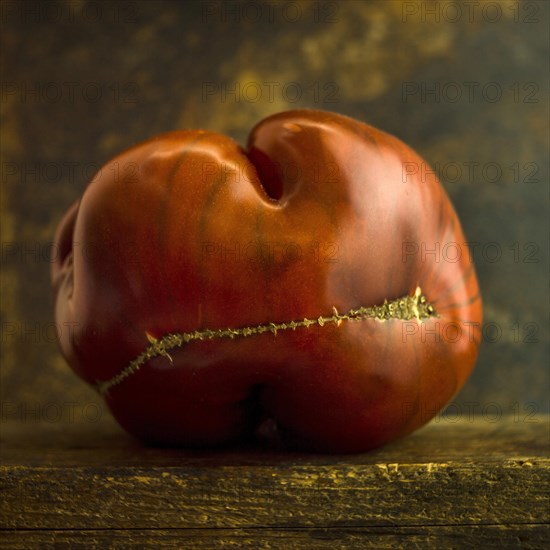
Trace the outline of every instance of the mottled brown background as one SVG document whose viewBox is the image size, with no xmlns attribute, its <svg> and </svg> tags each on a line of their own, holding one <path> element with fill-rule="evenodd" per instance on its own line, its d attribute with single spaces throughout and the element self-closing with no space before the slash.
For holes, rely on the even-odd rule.
<svg viewBox="0 0 550 550">
<path fill-rule="evenodd" d="M 59 354 L 53 337 L 52 302 L 49 283 L 49 244 L 62 213 L 81 194 L 93 170 L 125 148 L 156 133 L 178 128 L 202 127 L 217 130 L 244 142 L 249 129 L 262 117 L 284 109 L 300 107 L 323 108 L 356 117 L 400 136 L 431 163 L 445 167 L 442 180 L 455 204 L 469 240 L 479 243 L 474 255 L 485 302 L 486 337 L 476 371 L 456 401 L 454 414 L 466 416 L 470 410 L 488 417 L 512 412 L 522 419 L 548 409 L 548 160 L 548 40 L 549 6 L 547 2 L 481 2 L 470 7 L 455 3 L 381 1 L 229 3 L 149 1 L 101 2 L 20 2 L 2 1 L 1 183 L 2 187 L 2 360 L 1 381 L 2 421 L 49 422 L 82 422 L 98 415 L 109 419 L 97 396 L 71 373 Z M 223 96 L 219 90 L 237 83 L 249 93 Z M 440 96 L 403 93 L 439 85 Z M 254 91 L 259 85 L 263 96 L 255 102 Z M 293 101 L 298 88 L 303 97 Z"/>
</svg>

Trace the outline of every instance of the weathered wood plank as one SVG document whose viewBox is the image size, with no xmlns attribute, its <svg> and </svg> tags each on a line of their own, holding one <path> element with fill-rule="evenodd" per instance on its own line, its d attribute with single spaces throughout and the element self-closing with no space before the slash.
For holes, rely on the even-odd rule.
<svg viewBox="0 0 550 550">
<path fill-rule="evenodd" d="M 535 423 L 521 424 L 509 419 L 494 424 L 481 422 L 452 425 L 433 424 L 410 437 L 372 453 L 345 456 L 284 454 L 247 449 L 235 449 L 222 453 L 193 452 L 170 449 L 145 449 L 125 438 L 109 447 L 105 436 L 90 440 L 91 450 L 73 443 L 35 442 L 35 448 L 10 433 L 3 434 L 2 465 L 0 469 L 0 526 L 11 529 L 181 529 L 324 528 L 357 529 L 369 527 L 419 527 L 530 524 L 548 524 L 550 461 L 548 455 L 548 418 Z"/>
<path fill-rule="evenodd" d="M 522 464 L 518 462 L 474 468 L 472 464 L 440 463 L 402 465 L 381 463 L 371 466 L 295 466 L 282 470 L 271 466 L 241 467 L 237 466 L 148 468 L 115 468 L 104 470 L 88 468 L 12 468 L 2 475 L 2 499 L 1 524 L 11 528 L 56 528 L 62 523 L 64 527 L 109 528 L 131 528 L 135 526 L 153 528 L 234 528 L 278 526 L 365 526 L 434 524 L 439 525 L 490 523 L 498 524 L 543 522 L 548 520 L 548 481 L 550 462 L 529 460 Z"/>
<path fill-rule="evenodd" d="M 436 548 L 457 549 L 480 547 L 487 549 L 542 549 L 549 543 L 548 526 L 523 524 L 504 526 L 464 526 L 444 527 L 427 526 L 415 527 L 380 527 L 349 529 L 222 529 L 122 530 L 61 530 L 5 531 L 0 546 L 14 550 L 25 550 L 30 547 L 51 548 L 139 548 L 149 547 L 162 548 L 182 547 L 195 549 L 238 548 L 299 550 L 306 549 L 379 549 L 404 547 L 414 549 Z"/>
</svg>

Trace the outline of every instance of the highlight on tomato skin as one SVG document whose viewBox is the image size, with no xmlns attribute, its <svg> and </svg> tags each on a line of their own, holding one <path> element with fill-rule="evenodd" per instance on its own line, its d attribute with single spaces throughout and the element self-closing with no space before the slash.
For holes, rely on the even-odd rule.
<svg viewBox="0 0 550 550">
<path fill-rule="evenodd" d="M 473 369 L 479 351 L 482 305 L 476 274 L 457 215 L 437 177 L 422 177 L 411 166 L 425 166 L 425 161 L 400 140 L 369 125 L 335 113 L 310 110 L 280 112 L 261 121 L 251 130 L 246 149 L 224 135 L 202 130 L 175 131 L 157 136 L 125 151 L 104 165 L 60 223 L 55 239 L 61 253 L 52 268 L 56 322 L 69 323 L 73 330 L 59 332 L 59 346 L 71 369 L 103 395 L 115 418 L 125 430 L 147 443 L 195 448 L 220 447 L 251 440 L 285 449 L 339 453 L 367 451 L 403 436 L 425 424 L 459 392 Z M 453 248 L 453 258 L 440 252 Z"/>
</svg>

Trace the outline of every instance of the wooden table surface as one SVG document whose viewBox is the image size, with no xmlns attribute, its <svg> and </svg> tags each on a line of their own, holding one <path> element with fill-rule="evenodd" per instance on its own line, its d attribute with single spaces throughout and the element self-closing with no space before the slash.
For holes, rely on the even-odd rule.
<svg viewBox="0 0 550 550">
<path fill-rule="evenodd" d="M 440 418 L 412 435 L 376 451 L 357 455 L 315 455 L 279 453 L 263 449 L 240 448 L 217 452 L 192 452 L 184 450 L 145 448 L 112 425 L 38 425 L 5 422 L 1 425 L 0 482 L 1 506 L 0 513 L 1 545 L 10 548 L 79 546 L 102 547 L 168 546 L 190 548 L 248 547 L 253 548 L 346 548 L 425 547 L 466 548 L 474 546 L 509 548 L 542 548 L 550 544 L 549 493 L 549 417 L 540 415 L 529 423 L 510 416 L 495 422 L 465 419 L 455 422 Z"/>
</svg>

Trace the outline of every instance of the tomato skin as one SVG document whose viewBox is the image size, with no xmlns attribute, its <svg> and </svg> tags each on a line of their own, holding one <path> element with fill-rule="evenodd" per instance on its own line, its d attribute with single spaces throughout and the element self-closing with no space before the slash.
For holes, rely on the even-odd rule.
<svg viewBox="0 0 550 550">
<path fill-rule="evenodd" d="M 60 332 L 60 349 L 75 372 L 90 384 L 112 380 L 156 340 L 168 334 L 246 327 L 308 319 L 375 305 L 413 294 L 418 286 L 438 315 L 421 321 L 371 319 L 327 324 L 244 337 L 197 340 L 154 358 L 108 390 L 105 400 L 122 427 L 145 441 L 191 447 L 224 445 L 251 436 L 265 417 L 273 419 L 280 437 L 289 447 L 330 452 L 360 452 L 382 445 L 425 424 L 456 394 L 469 376 L 478 355 L 482 310 L 477 280 L 459 220 L 440 182 L 419 169 L 426 162 L 396 138 L 367 125 L 333 113 L 299 109 L 265 118 L 252 130 L 246 151 L 227 137 L 208 131 L 180 131 L 164 134 L 129 149 L 104 166 L 60 224 L 56 237 L 61 253 L 52 270 L 57 322 L 72 329 Z"/>
</svg>

